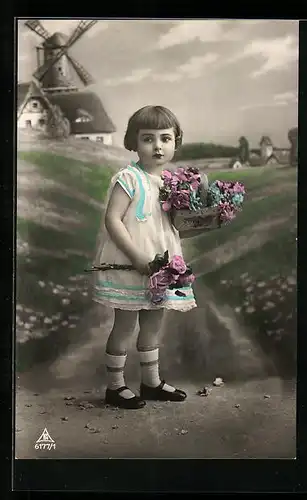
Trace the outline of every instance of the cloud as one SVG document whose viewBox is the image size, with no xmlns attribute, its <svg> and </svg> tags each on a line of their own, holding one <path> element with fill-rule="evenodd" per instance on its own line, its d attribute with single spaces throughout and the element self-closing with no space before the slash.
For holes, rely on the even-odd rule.
<svg viewBox="0 0 307 500">
<path fill-rule="evenodd" d="M 238 109 L 243 111 L 248 110 L 260 108 L 277 107 L 287 106 L 293 104 L 297 104 L 298 100 L 296 92 L 292 91 L 286 91 L 288 92 L 279 93 L 273 96 L 271 100 L 266 102 L 254 103 L 243 105 Z"/>
<path fill-rule="evenodd" d="M 293 62 L 298 61 L 298 44 L 296 39 L 290 35 L 273 39 L 257 39 L 251 42 L 244 48 L 243 52 L 237 54 L 231 58 L 228 62 L 236 62 L 249 57 L 261 57 L 264 61 L 260 68 L 252 72 L 250 76 L 256 78 L 265 74 L 271 71 L 282 70 L 288 67 Z"/>
<path fill-rule="evenodd" d="M 276 94 L 274 97 L 274 101 L 277 103 L 285 102 L 286 104 L 297 103 L 298 101 L 298 97 L 296 92 L 292 91 L 287 91 L 287 92 Z"/>
<path fill-rule="evenodd" d="M 160 49 L 164 49 L 169 47 L 186 43 L 196 40 L 203 42 L 216 42 L 228 40 L 238 40 L 238 33 L 234 31 L 225 31 L 224 28 L 228 21 L 218 20 L 188 20 L 179 22 L 159 38 L 157 47 Z"/>
<path fill-rule="evenodd" d="M 139 69 L 133 70 L 131 74 L 123 77 L 118 77 L 105 79 L 103 83 L 107 86 L 116 86 L 127 83 L 135 83 L 139 82 L 143 80 L 150 74 L 152 70 L 148 68 L 142 68 L 144 69 Z"/>
<path fill-rule="evenodd" d="M 203 56 L 192 56 L 188 62 L 178 67 L 178 71 L 184 75 L 191 78 L 195 78 L 201 76 L 203 68 L 209 64 L 213 63 L 217 60 L 219 56 L 215 53 L 208 53 Z"/>
<path fill-rule="evenodd" d="M 202 75 L 203 69 L 206 66 L 214 63 L 218 59 L 218 55 L 214 53 L 208 53 L 203 56 L 192 56 L 186 63 L 179 66 L 173 71 L 168 73 L 162 72 L 155 72 L 151 69 L 147 68 L 135 70 L 129 75 L 122 77 L 117 77 L 106 79 L 104 81 L 104 85 L 109 86 L 116 86 L 124 84 L 135 83 L 140 82 L 147 78 L 157 82 L 173 82 L 181 80 L 183 78 L 196 78 Z"/>
</svg>

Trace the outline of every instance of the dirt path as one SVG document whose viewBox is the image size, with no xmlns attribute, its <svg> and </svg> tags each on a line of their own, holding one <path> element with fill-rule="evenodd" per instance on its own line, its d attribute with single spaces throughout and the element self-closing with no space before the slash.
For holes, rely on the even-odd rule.
<svg viewBox="0 0 307 500">
<path fill-rule="evenodd" d="M 141 410 L 122 410 L 104 406 L 102 389 L 100 393 L 90 385 L 83 384 L 74 389 L 70 386 L 52 389 L 40 394 L 23 389 L 17 389 L 16 442 L 16 457 L 21 458 L 234 458 L 295 458 L 295 394 L 293 386 L 285 392 L 279 379 L 274 378 L 246 383 L 213 387 L 208 397 L 200 397 L 195 393 L 200 387 L 178 381 L 178 385 L 188 391 L 188 399 L 182 403 L 166 403 L 150 402 Z M 45 427 L 56 444 L 56 449 L 48 450 L 35 450 L 35 443 L 42 433 Z M 86 407 L 86 403 L 93 407 L 82 409 L 80 402 Z M 63 399 L 70 396 L 70 402 Z M 22 384 L 21 377 L 18 384 Z"/>
</svg>

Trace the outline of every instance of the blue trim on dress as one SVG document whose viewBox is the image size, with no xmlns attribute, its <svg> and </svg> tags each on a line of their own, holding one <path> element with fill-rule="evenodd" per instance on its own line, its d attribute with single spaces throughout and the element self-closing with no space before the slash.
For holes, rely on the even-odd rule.
<svg viewBox="0 0 307 500">
<path fill-rule="evenodd" d="M 146 216 L 151 214 L 145 214 L 144 212 L 145 198 L 145 190 L 143 184 L 142 179 L 140 175 L 139 170 L 135 162 L 131 162 L 134 168 L 134 169 L 128 165 L 127 169 L 135 173 L 138 182 L 140 194 L 139 195 L 139 199 L 136 206 L 136 217 L 138 221 L 145 221 L 147 220 Z"/>
</svg>

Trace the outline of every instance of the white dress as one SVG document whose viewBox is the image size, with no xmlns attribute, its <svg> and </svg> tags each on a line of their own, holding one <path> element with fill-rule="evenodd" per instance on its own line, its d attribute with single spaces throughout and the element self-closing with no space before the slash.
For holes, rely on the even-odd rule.
<svg viewBox="0 0 307 500">
<path fill-rule="evenodd" d="M 143 170 L 135 163 L 131 161 L 131 164 L 120 170 L 112 177 L 107 202 L 114 185 L 118 182 L 130 197 L 131 202 L 123 219 L 124 224 L 137 247 L 148 256 L 148 261 L 152 261 L 157 253 L 162 254 L 168 249 L 170 259 L 175 255 L 182 255 L 182 249 L 179 234 L 171 223 L 169 215 L 162 210 L 159 200 L 159 189 L 163 180 L 157 175 L 149 174 Z M 197 307 L 192 286 L 179 289 L 185 293 L 184 297 L 175 295 L 176 289 L 167 291 L 166 299 L 162 304 L 153 305 L 147 295 L 148 287 L 148 277 L 133 270 L 108 270 L 95 272 L 95 281 L 93 299 L 94 301 L 113 308 L 128 310 L 155 309 L 163 308 L 184 311 Z M 132 264 L 126 256 L 114 243 L 105 228 L 103 236 L 103 243 L 97 254 L 95 263 L 126 264 Z"/>
</svg>

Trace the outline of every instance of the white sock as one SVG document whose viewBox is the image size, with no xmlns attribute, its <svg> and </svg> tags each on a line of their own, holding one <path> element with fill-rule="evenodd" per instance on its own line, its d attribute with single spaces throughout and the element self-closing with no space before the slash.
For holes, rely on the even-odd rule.
<svg viewBox="0 0 307 500">
<path fill-rule="evenodd" d="M 154 349 L 149 351 L 139 351 L 140 358 L 141 372 L 141 378 L 143 383 L 148 386 L 153 387 L 157 387 L 161 382 L 159 374 L 159 348 Z M 163 390 L 170 392 L 174 392 L 175 388 L 165 383 L 163 386 Z"/>
<path fill-rule="evenodd" d="M 107 376 L 107 387 L 112 390 L 116 390 L 123 386 L 125 386 L 124 371 L 127 355 L 113 355 L 105 353 L 106 364 Z M 136 395 L 129 389 L 126 389 L 120 392 L 120 396 L 126 399 L 130 399 Z"/>
</svg>

